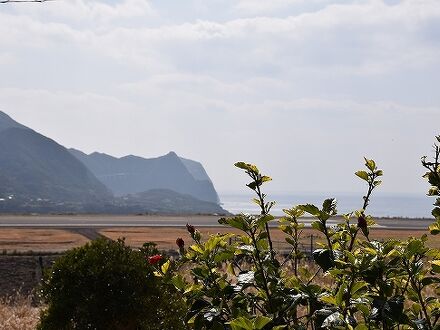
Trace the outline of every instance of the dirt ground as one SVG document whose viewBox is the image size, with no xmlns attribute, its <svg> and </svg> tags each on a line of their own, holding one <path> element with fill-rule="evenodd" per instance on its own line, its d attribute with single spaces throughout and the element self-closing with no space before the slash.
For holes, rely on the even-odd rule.
<svg viewBox="0 0 440 330">
<path fill-rule="evenodd" d="M 112 239 L 124 238 L 129 245 L 135 247 L 140 247 L 145 242 L 155 242 L 159 248 L 166 250 L 177 248 L 175 242 L 178 237 L 182 238 L 191 245 L 191 240 L 188 233 L 185 228 L 150 227 L 148 228 L 119 228 L 105 229 L 100 231 L 101 234 Z M 380 240 L 384 240 L 392 238 L 400 240 L 404 240 L 411 236 L 418 237 L 429 232 L 422 230 L 407 230 L 371 229 L 370 239 Z M 322 241 L 322 236 L 314 230 L 305 228 L 303 232 L 302 244 L 305 249 L 309 249 L 312 240 L 315 247 L 317 241 L 318 242 Z M 288 249 L 288 244 L 284 241 L 285 234 L 276 228 L 271 231 L 275 248 L 284 249 Z M 212 227 L 210 228 L 201 228 L 199 229 L 203 236 L 208 236 L 211 234 L 232 232 L 238 234 L 238 230 L 231 229 L 223 227 Z M 440 240 L 437 236 L 428 235 L 428 246 L 440 248 Z"/>
<path fill-rule="evenodd" d="M 125 238 L 127 243 L 131 246 L 136 247 L 140 247 L 145 242 L 155 242 L 159 248 L 167 250 L 176 248 L 175 242 L 178 237 L 183 238 L 189 245 L 191 241 L 185 226 L 180 227 L 125 227 L 98 229 L 92 234 L 90 230 L 86 232 L 74 230 L 50 229 L 32 229 L 10 228 L 0 229 L 0 252 L 9 254 L 24 253 L 31 251 L 38 253 L 45 252 L 51 253 L 64 251 L 74 247 L 82 246 L 92 238 L 102 235 L 112 239 Z M 418 237 L 429 232 L 422 230 L 394 229 L 384 229 L 379 228 L 371 230 L 370 239 L 382 240 L 393 238 L 401 240 L 406 239 L 411 236 Z M 303 237 L 302 241 L 304 248 L 308 250 L 312 240 L 314 245 L 318 242 L 322 240 L 321 236 L 314 230 L 307 228 L 303 230 Z M 238 230 L 222 227 L 201 227 L 199 229 L 204 237 L 211 234 L 232 232 L 238 234 Z M 288 247 L 284 239 L 286 235 L 279 230 L 274 228 L 271 232 L 275 247 L 283 249 Z M 438 236 L 428 235 L 428 246 L 440 248 L 440 240 Z"/>
<path fill-rule="evenodd" d="M 50 252 L 57 252 L 64 251 L 71 248 L 83 245 L 89 240 L 85 237 L 77 233 L 65 230 L 51 229 L 22 229 L 2 228 L 0 231 L 0 251 L 10 253 L 17 252 L 22 253 L 30 251 L 39 252 L 43 251 Z"/>
</svg>

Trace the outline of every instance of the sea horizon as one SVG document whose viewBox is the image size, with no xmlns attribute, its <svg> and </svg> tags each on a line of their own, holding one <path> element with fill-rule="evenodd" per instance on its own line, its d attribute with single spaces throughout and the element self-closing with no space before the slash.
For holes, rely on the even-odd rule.
<svg viewBox="0 0 440 330">
<path fill-rule="evenodd" d="M 371 198 L 367 213 L 377 217 L 419 218 L 432 218 L 431 212 L 436 198 L 413 193 L 375 193 Z M 276 202 L 272 209 L 271 214 L 279 216 L 284 214 L 282 210 L 290 208 L 296 205 L 309 203 L 321 206 L 323 201 L 328 198 L 336 198 L 338 205 L 338 214 L 346 214 L 361 209 L 363 204 L 362 193 L 337 193 L 333 194 L 302 192 L 304 193 L 269 193 L 266 200 Z M 234 214 L 241 213 L 249 213 L 254 214 L 259 212 L 258 206 L 252 202 L 253 194 L 226 192 L 224 193 L 219 193 L 221 206 L 228 211 Z"/>
</svg>

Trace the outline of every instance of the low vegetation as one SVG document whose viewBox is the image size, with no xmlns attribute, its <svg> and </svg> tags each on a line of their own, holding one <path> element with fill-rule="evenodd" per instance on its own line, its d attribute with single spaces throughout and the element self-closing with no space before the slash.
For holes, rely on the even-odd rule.
<svg viewBox="0 0 440 330">
<path fill-rule="evenodd" d="M 343 215 L 344 222 L 331 227 L 327 220 L 337 215 L 337 202 L 331 198 L 324 200 L 321 206 L 309 204 L 297 205 L 285 210 L 278 224 L 290 249 L 287 255 L 281 255 L 274 245 L 274 236 L 269 223 L 277 220 L 269 214 L 275 202 L 268 201 L 262 189 L 264 184 L 271 180 L 254 165 L 243 162 L 235 164 L 251 178 L 248 186 L 255 194 L 254 202 L 260 207 L 260 215 L 240 215 L 219 220 L 220 224 L 235 231 L 205 236 L 191 224 L 186 225 L 191 244 L 180 237 L 175 241 L 179 252 L 179 258 L 170 258 L 159 252 L 153 243 L 146 243 L 138 252 L 128 248 L 123 241 L 98 240 L 70 251 L 56 262 L 43 284 L 42 291 L 47 307 L 43 309 L 38 329 L 216 329 L 238 330 L 327 329 L 381 330 L 397 329 L 440 330 L 440 249 L 427 245 L 428 236 L 440 235 L 440 147 L 436 143 L 434 159 L 421 158 L 430 187 L 428 195 L 436 197 L 432 213 L 435 221 L 423 235 L 402 240 L 391 239 L 380 241 L 372 237 L 371 230 L 375 223 L 368 210 L 371 195 L 380 186 L 383 173 L 372 159 L 365 159 L 365 168 L 355 173 L 366 184 L 366 193 L 360 201 L 360 209 Z M 305 232 L 301 219 L 305 214 L 316 218 L 311 227 L 322 237 L 320 245 L 309 258 L 299 247 Z"/>
<path fill-rule="evenodd" d="M 5 298 L 0 299 L 0 330 L 34 330 L 39 322 L 39 316 L 41 308 L 33 306 L 31 297 L 27 297 L 17 294 L 16 296 Z"/>
<path fill-rule="evenodd" d="M 123 240 L 113 241 L 101 238 L 78 248 L 69 251 L 63 256 L 58 258 L 44 280 L 41 290 L 42 296 L 47 305 L 41 315 L 39 330 L 83 329 L 100 329 L 105 330 L 128 329 L 179 329 L 184 325 L 181 320 L 183 301 L 173 293 L 172 287 L 166 287 L 154 277 L 149 260 L 159 254 L 153 245 L 145 245 L 141 251 L 134 251 L 125 245 Z"/>
<path fill-rule="evenodd" d="M 219 234 L 203 239 L 201 233 L 189 224 L 187 228 L 193 242 L 186 250 L 183 238 L 176 240 L 181 256 L 177 261 L 167 260 L 157 267 L 156 275 L 177 288 L 185 298 L 188 306 L 186 320 L 188 327 L 196 329 L 225 329 L 240 330 L 263 329 L 408 329 L 433 330 L 440 329 L 440 250 L 427 247 L 427 235 L 412 237 L 404 241 L 390 239 L 383 242 L 370 238 L 370 229 L 375 223 L 367 211 L 371 195 L 380 184 L 383 173 L 372 159 L 365 159 L 365 169 L 355 173 L 368 186 L 360 209 L 344 215 L 345 222 L 331 227 L 326 222 L 337 214 L 337 202 L 331 198 L 324 201 L 321 207 L 310 204 L 300 205 L 284 210 L 285 215 L 278 223 L 292 249 L 286 259 L 280 257 L 274 248 L 269 223 L 275 219 L 269 214 L 274 202 L 267 201 L 262 189 L 263 184 L 272 179 L 262 174 L 255 165 L 242 162 L 234 164 L 252 179 L 247 186 L 256 194 L 254 201 L 262 211 L 257 216 L 242 214 L 234 217 L 219 219 L 220 224 L 240 230 L 241 234 Z M 300 263 L 306 255 L 298 248 L 304 226 L 300 219 L 306 214 L 316 217 L 311 227 L 324 236 L 324 244 L 311 255 L 318 270 L 314 273 Z M 425 176 L 431 185 L 428 195 L 439 196 L 440 184 L 440 147 L 435 144 L 435 154 L 433 162 L 422 157 L 422 164 L 428 171 Z M 440 234 L 440 198 L 437 198 L 432 214 L 436 220 L 429 228 L 431 236 Z M 189 268 L 192 278 L 183 276 L 181 269 Z M 327 285 L 317 276 L 321 274 L 327 281 Z"/>
</svg>

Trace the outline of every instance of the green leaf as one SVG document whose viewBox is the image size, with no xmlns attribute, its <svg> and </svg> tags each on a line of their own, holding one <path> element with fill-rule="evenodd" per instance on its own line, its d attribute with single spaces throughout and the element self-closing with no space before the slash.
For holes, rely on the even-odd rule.
<svg viewBox="0 0 440 330">
<path fill-rule="evenodd" d="M 232 263 L 228 263 L 227 266 L 227 273 L 231 275 L 235 275 L 233 276 L 237 275 L 235 274 L 235 270 L 233 265 Z"/>
<path fill-rule="evenodd" d="M 228 218 L 222 218 L 218 220 L 219 223 L 225 225 L 245 231 L 249 230 L 249 225 L 246 220 L 241 216 L 236 216 L 238 217 Z"/>
<path fill-rule="evenodd" d="M 369 181 L 369 177 L 367 172 L 362 170 L 360 171 L 355 172 L 355 175 L 364 180 L 368 182 Z"/>
<path fill-rule="evenodd" d="M 320 297 L 320 301 L 325 303 L 328 304 L 333 305 L 337 305 L 336 298 L 332 296 L 328 295 L 325 295 Z"/>
<path fill-rule="evenodd" d="M 431 261 L 432 271 L 435 273 L 440 273 L 440 260 L 433 260 L 435 261 Z"/>
<path fill-rule="evenodd" d="M 341 306 L 343 302 L 344 295 L 347 289 L 347 283 L 345 282 L 343 282 L 340 287 L 335 297 L 335 301 L 337 305 L 337 306 Z"/>
<path fill-rule="evenodd" d="M 268 176 L 262 176 L 261 178 L 261 182 L 263 183 L 265 182 L 272 181 L 272 178 Z"/>
<path fill-rule="evenodd" d="M 296 241 L 289 237 L 286 237 L 285 240 L 286 242 L 293 246 L 297 244 Z"/>
<path fill-rule="evenodd" d="M 199 252 L 197 253 L 202 254 L 204 253 L 204 250 L 202 246 L 198 244 L 194 244 L 189 247 L 189 249 L 195 252 Z"/>
<path fill-rule="evenodd" d="M 267 223 L 275 219 L 274 216 L 273 216 L 269 214 L 261 217 L 257 220 L 257 225 L 259 228 L 263 228 L 266 224 Z"/>
<path fill-rule="evenodd" d="M 434 223 L 432 224 L 428 227 L 430 232 L 432 235 L 436 235 L 440 233 L 440 227 L 439 223 Z"/>
<path fill-rule="evenodd" d="M 365 164 L 369 170 L 370 169 L 371 171 L 375 171 L 376 167 L 376 165 L 374 161 L 375 160 L 368 159 L 364 157 L 366 163 Z"/>
<path fill-rule="evenodd" d="M 422 253 L 423 251 L 424 246 L 422 241 L 418 239 L 412 239 L 408 244 L 406 249 L 406 253 L 407 257 L 412 257 L 413 255 Z"/>
<path fill-rule="evenodd" d="M 313 252 L 313 257 L 316 263 L 322 268 L 324 272 L 328 270 L 334 266 L 334 258 L 331 251 L 327 249 L 318 249 Z"/>
<path fill-rule="evenodd" d="M 179 290 L 183 290 L 185 287 L 185 282 L 182 276 L 181 275 L 177 275 L 173 277 L 171 281 L 172 281 L 173 285 Z"/>
<path fill-rule="evenodd" d="M 336 200 L 334 198 L 331 198 L 327 199 L 323 202 L 322 211 L 326 213 L 331 215 L 335 215 L 337 212 L 336 208 L 337 204 Z"/>
<path fill-rule="evenodd" d="M 324 226 L 321 221 L 315 221 L 311 223 L 311 226 L 312 228 L 321 232 L 324 232 L 325 227 Z"/>
<path fill-rule="evenodd" d="M 253 325 L 252 321 L 244 317 L 240 317 L 231 321 L 229 324 L 230 325 L 232 330 L 253 330 Z"/>
<path fill-rule="evenodd" d="M 353 329 L 356 330 L 367 330 L 369 329 L 367 325 L 363 324 L 359 324 Z"/>
<path fill-rule="evenodd" d="M 164 263 L 161 267 L 161 270 L 163 274 L 166 274 L 171 264 L 171 262 L 169 259 L 168 261 Z"/>
<path fill-rule="evenodd" d="M 264 326 L 265 326 L 272 321 L 272 319 L 268 317 L 264 316 L 259 316 L 255 318 L 253 322 L 253 329 L 260 330 L 264 328 Z"/>
<path fill-rule="evenodd" d="M 227 260 L 231 260 L 234 256 L 234 252 L 230 251 L 224 251 L 217 253 L 214 257 L 214 261 L 217 262 L 223 262 Z"/>
<path fill-rule="evenodd" d="M 351 294 L 352 296 L 356 294 L 359 291 L 364 288 L 368 286 L 369 285 L 365 282 L 361 281 L 360 282 L 356 282 L 352 287 L 351 290 Z"/>
<path fill-rule="evenodd" d="M 242 162 L 238 162 L 234 164 L 234 165 L 239 168 L 247 171 L 253 173 L 258 174 L 259 172 L 258 168 L 254 165 L 249 163 Z"/>
<path fill-rule="evenodd" d="M 423 286 L 428 286 L 435 283 L 440 283 L 440 278 L 436 277 L 426 277 L 424 278 L 423 278 L 421 282 Z"/>
<path fill-rule="evenodd" d="M 320 212 L 319 208 L 312 204 L 306 204 L 304 205 L 299 205 L 298 208 L 299 208 L 305 212 L 306 212 L 316 217 L 319 217 L 321 214 L 321 210 Z"/>
</svg>

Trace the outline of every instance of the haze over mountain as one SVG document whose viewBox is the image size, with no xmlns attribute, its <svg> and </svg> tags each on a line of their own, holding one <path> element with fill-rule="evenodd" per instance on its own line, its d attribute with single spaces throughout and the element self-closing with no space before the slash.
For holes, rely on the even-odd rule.
<svg viewBox="0 0 440 330">
<path fill-rule="evenodd" d="M 15 121 L 6 114 L 0 111 L 0 212 L 82 212 L 105 213 L 228 213 L 219 206 L 217 194 L 201 163 L 186 159 L 182 159 L 172 152 L 164 156 L 153 159 L 129 156 L 118 159 L 104 154 L 95 153 L 87 155 L 77 150 L 69 150 L 56 142 Z"/>
<path fill-rule="evenodd" d="M 22 198 L 47 199 L 63 202 L 97 202 L 111 198 L 112 194 L 85 166 L 69 153 L 67 149 L 50 139 L 16 122 L 4 113 L 0 111 L 0 192 L 2 196 L 13 195 Z"/>
<path fill-rule="evenodd" d="M 176 153 L 172 152 L 160 157 L 148 159 L 131 155 L 120 158 L 113 157 L 109 155 L 96 152 L 88 155 L 78 150 L 70 149 L 70 152 L 75 156 L 102 182 L 117 196 L 143 192 L 152 189 L 167 189 L 180 193 L 190 195 L 200 200 L 216 203 L 219 203 L 219 198 L 209 177 L 203 167 L 200 163 L 188 159 L 180 158 Z"/>
</svg>

